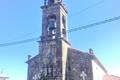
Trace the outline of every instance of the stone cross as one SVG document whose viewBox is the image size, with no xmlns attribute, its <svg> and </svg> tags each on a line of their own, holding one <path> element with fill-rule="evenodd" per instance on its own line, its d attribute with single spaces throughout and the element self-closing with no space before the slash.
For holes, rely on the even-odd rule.
<svg viewBox="0 0 120 80">
<path fill-rule="evenodd" d="M 82 80 L 85 80 L 86 75 L 87 76 L 85 72 L 83 70 L 82 73 L 80 75 L 82 78 Z"/>
</svg>

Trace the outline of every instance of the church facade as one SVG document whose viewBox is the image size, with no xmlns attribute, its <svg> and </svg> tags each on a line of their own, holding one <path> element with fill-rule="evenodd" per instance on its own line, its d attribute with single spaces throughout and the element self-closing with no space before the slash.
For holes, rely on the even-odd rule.
<svg viewBox="0 0 120 80">
<path fill-rule="evenodd" d="M 96 57 L 93 52 L 91 48 L 89 51 L 90 52 L 83 52 L 76 49 L 72 48 L 71 44 L 68 42 L 67 27 L 67 16 L 68 12 L 65 6 L 62 1 L 63 0 L 44 0 L 44 4 L 45 5 L 41 6 L 42 12 L 42 28 L 41 39 L 39 42 L 39 52 L 36 56 L 32 57 L 29 56 L 28 59 L 27 64 L 28 62 L 28 73 L 27 80 L 103 80 L 103 76 L 107 74 L 107 72 L 103 65 L 100 62 Z"/>
</svg>

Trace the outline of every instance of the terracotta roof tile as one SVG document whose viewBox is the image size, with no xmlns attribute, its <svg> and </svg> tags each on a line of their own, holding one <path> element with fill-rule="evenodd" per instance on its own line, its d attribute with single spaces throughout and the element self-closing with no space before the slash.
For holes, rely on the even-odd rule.
<svg viewBox="0 0 120 80">
<path fill-rule="evenodd" d="M 105 75 L 103 79 L 104 80 L 120 80 L 120 77 L 112 75 Z"/>
</svg>

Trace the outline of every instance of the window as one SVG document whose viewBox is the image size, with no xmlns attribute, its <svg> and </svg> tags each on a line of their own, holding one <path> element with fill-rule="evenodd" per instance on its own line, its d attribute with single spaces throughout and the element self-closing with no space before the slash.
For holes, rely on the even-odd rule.
<svg viewBox="0 0 120 80">
<path fill-rule="evenodd" d="M 54 30 L 55 28 L 56 30 L 56 15 L 50 15 L 48 18 L 48 26 L 50 31 Z"/>
</svg>

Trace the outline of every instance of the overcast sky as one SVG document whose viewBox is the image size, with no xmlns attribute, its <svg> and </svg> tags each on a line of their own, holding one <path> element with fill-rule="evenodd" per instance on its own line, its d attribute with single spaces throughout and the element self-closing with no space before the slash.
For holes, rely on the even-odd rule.
<svg viewBox="0 0 120 80">
<path fill-rule="evenodd" d="M 41 15 L 42 15 L 40 7 L 43 3 L 43 0 L 0 0 L 0 44 L 22 40 L 23 40 L 41 36 Z M 119 20 L 108 23 L 83 30 L 82 30 L 70 33 L 69 34 L 69 41 L 72 45 L 75 48 L 85 52 L 88 52 L 89 48 L 92 48 L 94 51 L 94 53 L 109 72 L 113 74 L 118 75 L 120 76 L 120 62 L 119 64 L 120 58 L 119 59 L 120 53 L 120 20 Z M 119 6 L 120 0 L 74 0 L 76 1 L 70 0 L 66 0 L 64 1 L 69 13 L 68 16 L 68 27 L 69 29 L 78 27 L 86 25 L 104 20 L 115 17 L 120 15 L 120 4 Z M 39 53 L 38 52 L 38 45 L 37 40 L 32 42 L 16 45 L 10 46 L 0 47 L 0 67 L 1 71 L 3 69 L 4 74 L 8 75 L 10 78 L 10 80 L 27 80 L 27 64 L 25 63 L 27 60 L 27 55 L 30 54 L 34 56 Z"/>
</svg>

